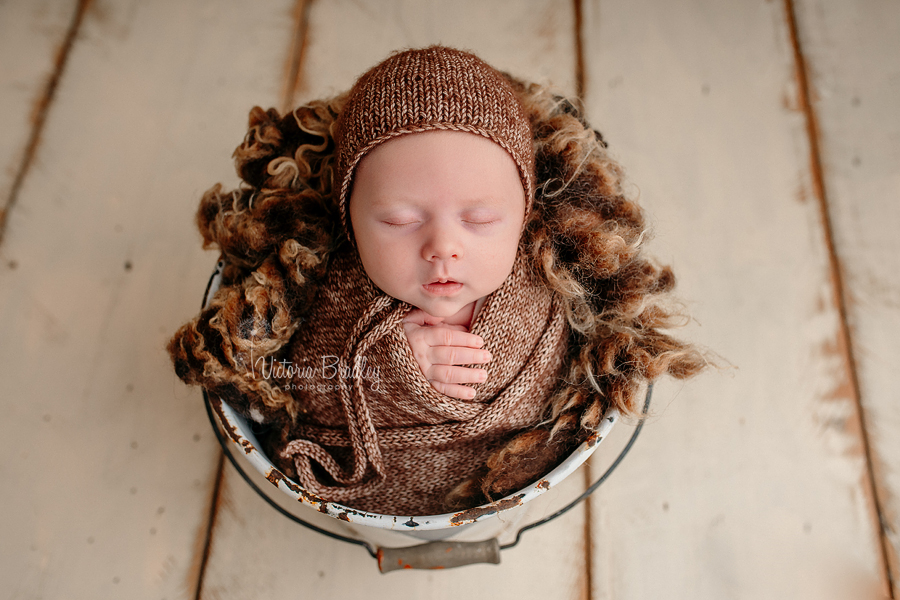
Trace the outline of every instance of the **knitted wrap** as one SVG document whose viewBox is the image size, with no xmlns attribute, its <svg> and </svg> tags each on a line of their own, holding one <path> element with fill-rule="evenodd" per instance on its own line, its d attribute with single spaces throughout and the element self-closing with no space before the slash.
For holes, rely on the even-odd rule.
<svg viewBox="0 0 900 600">
<path fill-rule="evenodd" d="M 397 515 L 425 515 L 446 512 L 448 492 L 482 467 L 490 453 L 517 432 L 540 421 L 549 396 L 558 385 L 567 343 L 568 327 L 560 304 L 529 270 L 528 261 L 519 256 L 505 283 L 488 297 L 469 330 L 482 337 L 495 359 L 487 365 L 488 379 L 477 386 L 474 400 L 453 399 L 436 391 L 422 373 L 407 342 L 401 319 L 414 307 L 383 294 L 366 276 L 354 248 L 347 245 L 334 256 L 306 326 L 297 331 L 288 352 L 294 378 L 281 382 L 306 408 L 280 450 L 281 456 L 292 460 L 300 484 L 318 495 L 358 509 Z"/>
<path fill-rule="evenodd" d="M 369 151 L 388 140 L 409 133 L 439 130 L 468 132 L 490 139 L 506 150 L 516 163 L 525 192 L 527 220 L 534 196 L 534 152 L 530 122 L 514 91 L 504 76 L 474 55 L 451 48 L 433 46 L 424 49 L 410 50 L 393 55 L 361 76 L 352 89 L 336 125 L 335 139 L 337 150 L 335 188 L 338 192 L 339 206 L 345 231 L 350 232 L 348 208 L 353 175 L 358 164 Z"/>
</svg>

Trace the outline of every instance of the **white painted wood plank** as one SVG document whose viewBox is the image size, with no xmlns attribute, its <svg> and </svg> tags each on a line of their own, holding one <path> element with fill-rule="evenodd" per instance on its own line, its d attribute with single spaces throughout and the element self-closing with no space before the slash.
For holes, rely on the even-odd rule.
<svg viewBox="0 0 900 600">
<path fill-rule="evenodd" d="M 224 477 L 225 496 L 218 513 L 201 597 L 222 600 L 252 597 L 293 598 L 299 595 L 332 598 L 419 598 L 438 599 L 474 597 L 507 598 L 581 598 L 586 592 L 583 509 L 576 509 L 552 524 L 528 532 L 517 547 L 503 553 L 501 566 L 479 565 L 439 572 L 401 572 L 380 576 L 375 562 L 364 550 L 304 530 L 273 511 L 229 468 Z M 439 42 L 469 48 L 494 65 L 532 79 L 552 79 L 570 90 L 574 87 L 574 33 L 572 7 L 570 2 L 486 3 L 394 2 L 316 2 L 312 7 L 308 31 L 307 54 L 302 70 L 301 100 L 324 96 L 348 88 L 363 71 L 396 49 Z M 583 475 L 578 471 L 561 491 L 573 498 L 583 487 Z"/>
<path fill-rule="evenodd" d="M 813 106 L 818 118 L 824 178 L 837 255 L 842 267 L 849 320 L 866 426 L 874 459 L 876 481 L 889 541 L 888 548 L 896 596 L 900 594 L 900 442 L 900 410 L 895 389 L 900 355 L 900 180 L 900 6 L 896 2 L 868 1 L 849 3 L 820 0 L 800 0 L 796 3 L 799 37 L 809 70 Z"/>
<path fill-rule="evenodd" d="M 585 589 L 583 510 L 575 509 L 553 522 L 525 533 L 519 545 L 501 553 L 501 565 L 472 565 L 462 568 L 433 571 L 402 571 L 381 575 L 375 560 L 361 547 L 332 539 L 293 523 L 264 503 L 228 463 L 225 473 L 214 533 L 200 598 L 222 600 L 233 598 L 354 598 L 379 599 L 412 598 L 427 600 L 466 598 L 513 599 L 543 597 L 567 599 L 584 597 Z M 581 471 L 562 484 L 558 491 L 560 498 L 574 498 L 583 489 Z M 412 538 L 396 536 L 384 544 L 389 547 L 417 545 L 423 541 Z M 287 503 L 286 508 L 302 516 L 303 512 Z M 258 486 L 272 487 L 259 475 Z M 365 539 L 386 539 L 376 534 Z"/>
<path fill-rule="evenodd" d="M 203 252 L 191 221 L 201 192 L 217 180 L 237 183 L 228 154 L 244 134 L 246 114 L 253 103 L 274 104 L 292 32 L 292 1 L 282 0 L 252 4 L 236 1 L 130 3 L 123 0 L 95 3 L 85 19 L 49 115 L 36 160 L 8 223 L 0 272 L 0 412 L 3 416 L 5 453 L 0 461 L 0 574 L 5 598 L 193 598 L 205 533 L 218 452 L 198 394 L 178 382 L 163 347 L 173 331 L 196 312 L 216 254 Z"/>
<path fill-rule="evenodd" d="M 8 0 L 0 4 L 0 108 L 0 130 L 3 134 L 0 138 L 0 209 L 5 207 L 31 135 L 39 102 L 56 67 L 57 53 L 63 44 L 68 28 L 76 9 L 77 1 L 25 0 Z"/>
<path fill-rule="evenodd" d="M 719 3 L 697 0 L 664 3 L 608 0 L 590 3 L 585 15 L 587 103 L 592 121 L 602 129 L 638 189 L 658 232 L 651 249 L 681 277 L 679 291 L 697 321 L 680 333 L 710 347 L 735 365 L 735 370 L 708 373 L 692 383 L 660 385 L 653 418 L 623 468 L 594 500 L 594 598 L 778 598 L 811 599 L 878 598 L 885 591 L 855 404 L 847 389 L 848 369 L 834 349 L 839 331 L 820 212 L 810 193 L 809 148 L 803 114 L 791 109 L 796 94 L 792 51 L 782 3 Z"/>
<path fill-rule="evenodd" d="M 548 82 L 569 94 L 575 91 L 575 63 L 574 16 L 571 3 L 564 0 L 502 0 L 456 3 L 410 0 L 394 0 L 387 2 L 340 0 L 314 4 L 308 34 L 308 46 L 298 92 L 298 102 L 347 90 L 362 73 L 385 58 L 390 52 L 410 47 L 421 47 L 438 43 L 472 51 L 496 68 L 540 82 Z"/>
</svg>

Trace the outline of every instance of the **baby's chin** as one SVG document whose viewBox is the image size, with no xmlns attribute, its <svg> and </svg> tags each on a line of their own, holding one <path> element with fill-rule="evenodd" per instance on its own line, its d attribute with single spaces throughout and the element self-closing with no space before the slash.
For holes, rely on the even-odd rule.
<svg viewBox="0 0 900 600">
<path fill-rule="evenodd" d="M 422 306 L 415 306 L 425 313 L 432 320 L 438 320 L 448 323 L 468 323 L 472 313 L 473 306 L 477 300 L 469 300 L 460 302 L 444 302 L 422 303 Z"/>
<path fill-rule="evenodd" d="M 423 311 L 429 316 L 438 319 L 448 320 L 466 310 L 472 302 L 470 302 L 463 305 L 445 306 L 435 306 L 425 305 L 416 307 Z"/>
</svg>

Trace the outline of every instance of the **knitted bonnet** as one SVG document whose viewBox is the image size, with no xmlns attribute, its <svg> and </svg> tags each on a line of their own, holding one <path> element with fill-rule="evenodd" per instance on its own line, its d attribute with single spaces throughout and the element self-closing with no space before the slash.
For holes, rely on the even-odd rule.
<svg viewBox="0 0 900 600">
<path fill-rule="evenodd" d="M 525 193 L 525 218 L 530 213 L 534 191 L 534 152 L 530 122 L 512 87 L 502 74 L 472 54 L 447 47 L 432 46 L 427 48 L 409 50 L 395 54 L 363 74 L 353 86 L 336 124 L 337 163 L 335 184 L 339 192 L 339 203 L 344 230 L 350 235 L 348 205 L 355 169 L 364 156 L 379 144 L 405 134 L 437 130 L 461 131 L 479 135 L 500 145 L 513 159 L 517 166 Z"/>
</svg>

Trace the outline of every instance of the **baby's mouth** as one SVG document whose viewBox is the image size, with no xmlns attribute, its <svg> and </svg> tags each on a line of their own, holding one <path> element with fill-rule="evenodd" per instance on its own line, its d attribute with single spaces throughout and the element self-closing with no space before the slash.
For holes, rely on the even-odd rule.
<svg viewBox="0 0 900 600">
<path fill-rule="evenodd" d="M 423 288 L 432 295 L 443 296 L 451 295 L 459 291 L 463 286 L 463 284 L 448 278 L 437 278 L 430 282 L 423 285 Z"/>
</svg>

